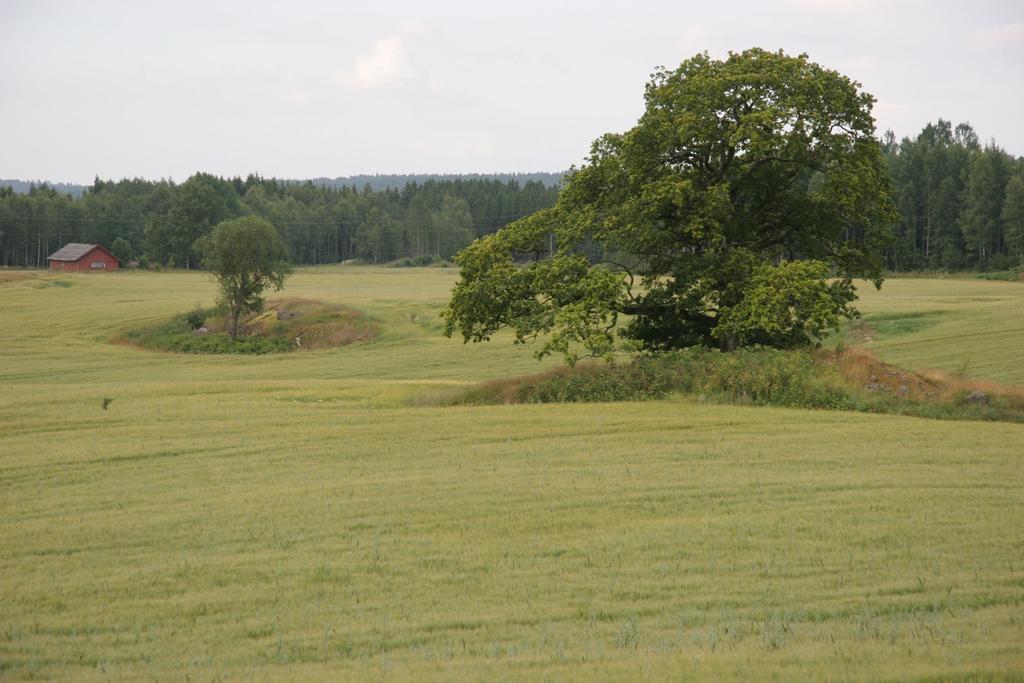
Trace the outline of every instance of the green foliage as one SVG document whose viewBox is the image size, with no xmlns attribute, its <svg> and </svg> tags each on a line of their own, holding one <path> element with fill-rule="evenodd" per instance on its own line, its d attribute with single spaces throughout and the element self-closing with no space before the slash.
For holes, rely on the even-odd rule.
<svg viewBox="0 0 1024 683">
<path fill-rule="evenodd" d="M 157 324 L 123 331 L 119 338 L 150 350 L 205 354 L 261 354 L 329 348 L 373 340 L 379 335 L 381 328 L 379 322 L 358 310 L 345 306 L 301 299 L 286 299 L 274 302 L 273 306 L 290 314 L 286 319 L 281 320 L 272 315 L 251 318 L 245 321 L 246 334 L 233 338 L 226 331 L 218 318 L 221 311 L 215 308 L 195 307 L 189 311 Z"/>
<path fill-rule="evenodd" d="M 688 394 L 723 402 L 747 404 L 816 408 L 841 408 L 849 388 L 840 376 L 828 366 L 818 363 L 810 353 L 745 347 L 731 354 L 703 346 L 688 349 L 642 355 L 627 363 L 607 365 L 588 364 L 573 368 L 563 368 L 513 381 L 511 389 L 505 381 L 487 383 L 469 391 L 456 401 L 469 403 L 518 402 L 592 402 L 660 399 L 674 393 Z"/>
<path fill-rule="evenodd" d="M 232 338 L 237 338 L 239 330 L 238 323 L 240 316 L 244 313 L 261 311 L 264 303 L 263 292 L 269 288 L 279 290 L 283 288 L 285 279 L 292 271 L 288 263 L 286 247 L 272 224 L 258 217 L 245 217 L 222 222 L 209 234 L 197 240 L 196 249 L 202 255 L 204 267 L 211 271 L 219 286 L 220 298 L 230 317 L 229 331 Z"/>
<path fill-rule="evenodd" d="M 1006 281 L 1015 282 L 1024 281 L 1024 265 L 1021 269 L 1016 269 L 1001 271 L 994 271 L 977 273 L 975 277 L 982 280 L 1001 281 Z"/>
<path fill-rule="evenodd" d="M 1024 169 L 1021 169 L 1008 180 L 1005 190 L 1005 196 L 1001 214 L 1006 244 L 1011 254 L 1015 255 L 1018 268 L 1024 271 Z"/>
<path fill-rule="evenodd" d="M 294 349 L 294 344 L 289 339 L 258 336 L 247 336 L 233 339 L 228 333 L 211 333 L 200 335 L 193 333 L 196 329 L 202 326 L 206 319 L 216 315 L 216 309 L 202 309 L 197 307 L 164 323 L 142 328 L 125 331 L 123 338 L 146 349 L 184 353 L 209 354 L 260 354 L 286 352 Z"/>
<path fill-rule="evenodd" d="M 555 208 L 539 212 L 473 244 L 456 257 L 463 273 L 446 314 L 448 335 L 458 331 L 466 341 L 479 341 L 508 326 L 519 341 L 545 336 L 540 353 L 562 352 L 570 363 L 583 356 L 611 357 L 619 316 L 630 316 L 624 334 L 649 349 L 756 342 L 785 346 L 815 337 L 843 316 L 852 314 L 850 279 L 863 276 L 880 283 L 882 256 L 895 216 L 881 152 L 873 136 L 872 97 L 859 91 L 857 84 L 808 60 L 754 49 L 718 61 L 698 54 L 673 71 L 658 70 L 646 88 L 646 110 L 636 127 L 623 134 L 608 134 L 594 142 L 587 165 L 571 174 Z M 814 318 L 805 324 L 755 321 L 755 300 L 744 302 L 753 291 L 758 302 L 770 297 L 765 289 L 780 278 L 786 281 L 788 304 Z M 809 258 L 820 264 L 766 270 L 771 264 Z M 839 286 L 823 286 L 824 275 L 839 276 Z M 724 320 L 733 331 L 715 331 Z"/>
<path fill-rule="evenodd" d="M 215 225 L 241 213 L 240 201 L 228 181 L 206 174 L 196 174 L 190 178 L 175 191 L 169 203 L 169 209 L 164 213 L 152 216 L 146 225 L 145 234 L 147 253 L 171 267 L 175 265 L 191 268 L 197 265 L 201 256 L 196 249 L 197 240 L 210 232 Z"/>
<path fill-rule="evenodd" d="M 849 304 L 857 298 L 850 279 L 828 281 L 829 269 L 825 263 L 818 261 L 783 262 L 778 266 L 763 264 L 756 268 L 739 303 L 721 314 L 713 333 L 716 338 L 727 340 L 730 348 L 736 345 L 766 344 L 789 348 L 808 345 L 821 338 L 831 330 L 838 329 L 841 319 L 860 315 Z"/>
<path fill-rule="evenodd" d="M 490 233 L 511 221 L 553 204 L 559 190 L 527 174 L 500 180 L 469 176 L 411 182 L 399 191 L 374 183 L 376 191 L 363 191 L 325 179 L 303 183 L 258 177 L 224 179 L 200 173 L 181 183 L 127 179 L 115 182 L 97 179 L 78 199 L 39 185 L 25 195 L 0 186 L 0 266 L 46 266 L 46 256 L 69 242 L 97 243 L 110 246 L 119 236 L 147 254 L 151 262 L 193 269 L 199 259 L 193 248 L 194 241 L 224 219 L 253 214 L 272 222 L 288 245 L 291 260 L 303 264 L 326 264 L 356 258 L 380 263 L 397 257 L 450 256 L 478 235 Z M 370 210 L 375 207 L 388 213 L 398 223 L 390 240 L 382 243 L 389 253 L 377 253 L 358 236 Z"/>
<path fill-rule="evenodd" d="M 507 403 L 578 403 L 657 400 L 680 394 L 718 403 L 900 414 L 937 419 L 967 419 L 1024 422 L 1024 400 L 1010 396 L 994 398 L 991 406 L 969 405 L 963 390 L 950 401 L 911 400 L 887 391 L 870 391 L 852 382 L 837 369 L 834 357 L 805 350 L 785 350 L 756 347 L 742 348 L 730 354 L 703 346 L 680 350 L 642 355 L 625 364 L 583 364 L 574 368 L 561 368 L 537 375 L 487 382 L 447 398 L 447 402 L 471 405 Z"/>
<path fill-rule="evenodd" d="M 207 318 L 215 312 L 211 309 L 205 309 L 197 305 L 184 315 L 184 319 L 191 330 L 202 328 Z"/>
<path fill-rule="evenodd" d="M 423 267 L 433 265 L 435 258 L 427 255 L 423 255 L 412 258 L 405 258 L 394 264 L 397 267 Z"/>
<path fill-rule="evenodd" d="M 472 242 L 475 236 L 473 230 L 473 219 L 469 205 L 465 200 L 453 195 L 444 195 L 439 209 L 431 214 L 431 235 L 435 248 L 433 253 L 435 257 L 447 259 L 452 257 L 460 250 Z"/>
<path fill-rule="evenodd" d="M 1001 239 L 1000 228 L 1008 166 L 1005 153 L 993 145 L 971 156 L 969 168 L 969 178 L 966 189 L 964 206 L 960 222 L 967 251 L 974 257 L 981 268 L 986 268 L 999 250 Z"/>
<path fill-rule="evenodd" d="M 951 271 L 975 269 L 998 270 L 1021 264 L 1023 250 L 1017 238 L 1016 223 L 1008 221 L 1005 213 L 1013 188 L 1012 178 L 1023 173 L 1020 159 L 1015 159 L 993 143 L 982 148 L 974 131 L 966 122 L 953 127 L 948 121 L 940 119 L 935 123 L 928 123 L 915 139 L 905 138 L 898 143 L 890 131 L 884 136 L 882 145 L 895 188 L 894 194 L 900 213 L 895 240 L 886 253 L 887 268 L 894 271 L 941 269 Z"/>
<path fill-rule="evenodd" d="M 118 237 L 111 245 L 111 253 L 118 259 L 122 266 L 127 264 L 128 261 L 132 259 L 133 251 L 130 243 L 122 237 Z"/>
<path fill-rule="evenodd" d="M 378 263 L 389 261 L 397 255 L 399 247 L 399 230 L 397 222 L 387 211 L 378 207 L 373 207 L 368 212 L 365 220 L 360 225 L 355 236 L 356 253 L 359 257 L 371 262 Z"/>
</svg>

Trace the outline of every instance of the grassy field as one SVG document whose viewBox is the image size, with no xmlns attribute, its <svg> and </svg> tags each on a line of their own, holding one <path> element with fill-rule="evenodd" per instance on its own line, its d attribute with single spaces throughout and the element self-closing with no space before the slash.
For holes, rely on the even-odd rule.
<svg viewBox="0 0 1024 683">
<path fill-rule="evenodd" d="M 693 401 L 458 408 L 416 407 L 416 397 L 437 388 L 538 370 L 529 350 L 504 340 L 469 346 L 439 336 L 438 312 L 457 274 L 452 269 L 300 269 L 284 294 L 355 306 L 381 322 L 379 339 L 339 349 L 255 357 L 173 355 L 107 343 L 120 332 L 213 301 L 213 285 L 202 274 L 142 273 L 42 277 L 0 283 L 0 680 L 749 680 L 1021 680 L 1024 673 L 1024 425 L 941 421 L 848 413 L 716 406 Z M 969 374 L 1022 383 L 1024 286 L 997 282 L 906 280 L 864 297 L 874 349 L 885 358 L 911 366 L 957 369 L 970 357 Z"/>
<path fill-rule="evenodd" d="M 962 279 L 909 279 L 888 279 L 880 292 L 866 282 L 857 288 L 861 297 L 859 307 L 865 316 L 865 322 L 873 329 L 872 340 L 864 345 L 887 361 L 911 369 L 938 369 L 971 377 L 997 380 L 1012 384 L 1024 384 L 1024 283 Z"/>
</svg>

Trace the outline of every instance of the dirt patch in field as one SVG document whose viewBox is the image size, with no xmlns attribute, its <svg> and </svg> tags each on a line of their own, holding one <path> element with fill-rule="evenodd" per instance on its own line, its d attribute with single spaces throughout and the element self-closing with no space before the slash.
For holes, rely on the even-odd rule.
<svg viewBox="0 0 1024 683">
<path fill-rule="evenodd" d="M 850 348 L 838 354 L 830 353 L 826 357 L 828 363 L 837 367 L 844 376 L 856 385 L 871 391 L 889 392 L 907 398 L 928 401 L 936 401 L 943 393 L 943 382 L 884 362 L 868 350 L 861 348 Z"/>
<path fill-rule="evenodd" d="M 964 378 L 939 370 L 925 370 L 916 372 L 883 362 L 875 354 L 864 348 L 855 347 L 846 349 L 839 353 L 823 352 L 826 362 L 837 367 L 844 376 L 856 385 L 871 391 L 892 393 L 905 398 L 933 403 L 956 402 L 972 392 L 981 392 L 989 396 L 998 396 L 1024 411 L 1024 386 L 1003 384 L 994 381 Z"/>
</svg>

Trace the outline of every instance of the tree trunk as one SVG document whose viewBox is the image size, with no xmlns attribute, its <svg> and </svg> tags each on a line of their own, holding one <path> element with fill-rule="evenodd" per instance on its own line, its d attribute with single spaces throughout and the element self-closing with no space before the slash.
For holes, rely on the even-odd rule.
<svg viewBox="0 0 1024 683">
<path fill-rule="evenodd" d="M 231 314 L 232 318 L 232 322 L 230 332 L 231 339 L 236 341 L 238 333 L 239 321 L 241 312 L 241 308 L 233 305 Z"/>
</svg>

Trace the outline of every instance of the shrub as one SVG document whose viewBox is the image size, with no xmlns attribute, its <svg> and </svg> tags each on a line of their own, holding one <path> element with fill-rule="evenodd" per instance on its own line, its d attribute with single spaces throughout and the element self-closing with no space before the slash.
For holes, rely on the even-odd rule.
<svg viewBox="0 0 1024 683">
<path fill-rule="evenodd" d="M 197 305 L 191 310 L 182 316 L 191 330 L 195 330 L 203 327 L 206 320 L 213 312 L 213 309 L 204 309 Z"/>
<path fill-rule="evenodd" d="M 423 255 L 411 258 L 407 257 L 398 261 L 393 265 L 396 267 L 420 267 L 429 266 L 434 263 L 434 257 L 427 255 Z"/>
<path fill-rule="evenodd" d="M 993 396 L 992 406 L 966 405 L 962 394 L 947 400 L 940 398 L 913 398 L 888 391 L 870 391 L 860 378 L 843 369 L 842 355 L 806 349 L 789 351 L 765 348 L 746 348 L 730 353 L 702 347 L 683 350 L 639 355 L 632 362 L 620 364 L 581 364 L 573 368 L 559 368 L 537 375 L 486 382 L 447 399 L 447 403 L 464 404 L 593 402 L 653 400 L 679 394 L 719 403 L 887 413 L 943 419 L 962 419 L 1024 421 L 1024 399 L 1010 394 Z"/>
<path fill-rule="evenodd" d="M 986 280 L 1003 281 L 1008 281 L 1015 282 L 1024 280 L 1024 272 L 1014 269 L 997 271 L 980 273 L 976 275 L 977 278 Z"/>
</svg>

